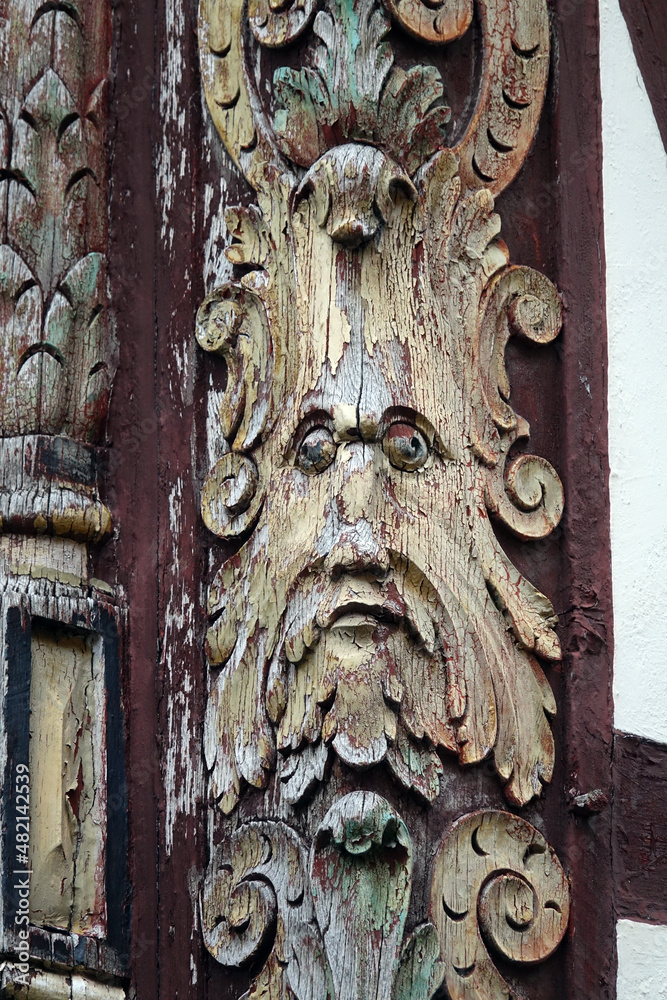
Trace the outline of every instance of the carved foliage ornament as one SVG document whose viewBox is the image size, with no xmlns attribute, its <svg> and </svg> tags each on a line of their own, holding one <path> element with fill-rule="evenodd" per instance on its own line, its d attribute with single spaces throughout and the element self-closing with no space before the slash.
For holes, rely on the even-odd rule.
<svg viewBox="0 0 667 1000">
<path fill-rule="evenodd" d="M 0 15 L 0 41 L 6 62 L 0 77 L 0 334 L 4 346 L 0 362 L 0 425 L 2 477 L 0 481 L 0 532 L 45 533 L 96 542 L 110 533 L 111 514 L 97 496 L 95 449 L 103 429 L 115 367 L 115 342 L 109 315 L 107 277 L 107 151 L 105 137 L 110 21 L 110 4 L 96 0 L 66 0 L 60 3 L 8 0 Z"/>
<path fill-rule="evenodd" d="M 443 752 L 471 765 L 491 756 L 508 801 L 520 807 L 539 794 L 553 770 L 553 695 L 538 660 L 560 659 L 553 606 L 512 564 L 495 537 L 491 515 L 523 539 L 543 538 L 559 523 L 563 489 L 550 463 L 512 448 L 528 438 L 529 426 L 511 407 L 504 353 L 510 335 L 546 345 L 561 331 L 561 303 L 549 279 L 528 268 L 511 266 L 492 200 L 518 172 L 535 133 L 550 61 L 546 0 L 476 0 L 484 55 L 476 105 L 462 138 L 451 144 L 443 79 L 434 64 L 400 66 L 391 41 L 400 32 L 442 46 L 470 30 L 473 1 L 371 0 L 201 0 L 200 27 L 202 69 L 209 109 L 228 150 L 255 189 L 258 205 L 227 212 L 233 242 L 227 252 L 241 277 L 208 296 L 198 315 L 197 334 L 201 347 L 224 357 L 229 375 L 219 410 L 225 449 L 203 488 L 203 520 L 219 538 L 239 538 L 238 552 L 224 564 L 210 587 L 207 651 L 213 675 L 205 726 L 205 750 L 213 798 L 224 815 L 234 811 L 246 785 L 261 789 L 276 778 L 273 799 L 284 816 L 325 783 L 332 761 L 356 770 L 384 764 L 400 785 L 430 804 L 439 794 Z M 388 803 L 355 794 L 334 801 L 308 848 L 287 830 L 253 824 L 239 829 L 209 870 L 202 905 L 207 946 L 224 964 L 245 964 L 260 951 L 271 905 L 283 913 L 270 960 L 297 995 L 431 995 L 445 977 L 451 997 L 502 996 L 482 940 L 467 927 L 465 912 L 497 929 L 484 932 L 501 952 L 538 961 L 556 947 L 567 922 L 567 886 L 553 890 L 553 918 L 531 911 L 529 889 L 482 880 L 475 891 L 487 901 L 456 911 L 466 934 L 452 932 L 437 905 L 425 936 L 402 942 L 410 879 L 410 835 Z M 348 868 L 345 858 L 374 852 L 348 848 L 348 824 L 374 829 L 369 841 L 391 850 L 391 904 L 377 928 L 360 881 L 377 879 L 372 896 L 388 891 L 377 864 Z M 540 837 L 528 824 L 490 812 L 482 821 L 521 838 Z M 331 953 L 327 934 L 348 934 L 343 925 L 355 928 L 344 970 Z M 499 928 L 497 915 L 513 893 L 522 914 L 511 918 L 522 943 Z M 336 900 L 344 882 L 360 910 L 355 921 L 342 921 Z M 310 950 L 308 985 L 293 966 L 289 948 Z M 392 945 L 371 963 L 362 951 L 380 931 Z M 268 51 L 285 48 L 285 62 L 264 87 Z M 264 864 L 272 870 L 254 895 L 246 872 Z M 288 894 L 303 884 L 299 931 Z M 408 955 L 431 955 L 432 974 Z M 234 913 L 221 916 L 228 890 Z M 444 877 L 436 865 L 434 894 Z M 326 868 L 328 889 L 317 890 Z"/>
</svg>

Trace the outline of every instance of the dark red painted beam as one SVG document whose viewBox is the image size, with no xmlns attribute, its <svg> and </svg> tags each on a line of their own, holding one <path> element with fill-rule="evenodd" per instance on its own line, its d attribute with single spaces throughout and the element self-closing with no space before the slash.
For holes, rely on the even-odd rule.
<svg viewBox="0 0 667 1000">
<path fill-rule="evenodd" d="M 628 27 L 635 54 L 664 144 L 667 150 L 667 7 L 664 0 L 620 0 L 620 6 Z"/>
<path fill-rule="evenodd" d="M 614 856 L 613 863 L 617 916 L 667 924 L 667 747 L 635 736 L 616 734 L 614 748 L 614 794 L 612 811 Z"/>
</svg>

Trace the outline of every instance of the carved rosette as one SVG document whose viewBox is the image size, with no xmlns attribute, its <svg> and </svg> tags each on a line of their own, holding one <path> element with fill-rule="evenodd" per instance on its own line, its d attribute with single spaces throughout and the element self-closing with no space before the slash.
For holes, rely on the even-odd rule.
<svg viewBox="0 0 667 1000">
<path fill-rule="evenodd" d="M 79 0 L 56 4 L 28 1 L 8 4 L 2 18 L 3 51 L 9 62 L 0 75 L 0 173 L 3 194 L 0 212 L 0 327 L 3 343 L 0 371 L 0 433 L 2 440 L 2 480 L 0 484 L 0 532 L 51 535 L 95 543 L 109 534 L 111 515 L 99 498 L 96 449 L 103 430 L 115 367 L 115 343 L 109 315 L 106 261 L 107 211 L 106 87 L 109 62 L 110 5 Z"/>
<path fill-rule="evenodd" d="M 533 827 L 504 813 L 484 813 L 470 835 L 462 819 L 437 854 L 432 893 L 444 892 L 442 871 L 453 849 L 470 862 L 454 889 L 470 896 L 455 918 L 465 930 L 463 945 L 438 912 L 404 941 L 412 862 L 409 828 L 388 801 L 366 791 L 340 795 L 331 771 L 348 776 L 380 766 L 423 804 L 437 801 L 446 757 L 469 766 L 490 758 L 508 801 L 519 808 L 540 794 L 553 772 L 555 700 L 541 663 L 561 658 L 553 605 L 512 564 L 493 531 L 498 520 L 521 539 L 543 539 L 559 523 L 564 503 L 560 478 L 546 459 L 525 453 L 530 427 L 512 408 L 504 351 L 512 335 L 545 346 L 561 332 L 562 310 L 558 293 L 546 276 L 510 263 L 493 200 L 519 171 L 535 134 L 549 71 L 549 27 L 546 0 L 333 0 L 285 2 L 200 0 L 200 48 L 205 92 L 214 122 L 229 152 L 256 191 L 257 205 L 227 212 L 236 279 L 207 297 L 196 320 L 199 344 L 224 359 L 228 379 L 220 404 L 221 449 L 201 494 L 204 522 L 217 537 L 238 540 L 235 555 L 220 567 L 209 590 L 211 687 L 205 723 L 205 750 L 213 806 L 222 818 L 234 812 L 247 786 L 264 790 L 281 823 L 240 826 L 216 851 L 201 900 L 207 947 L 222 964 L 249 964 L 268 947 L 266 936 L 276 926 L 276 947 L 252 989 L 263 992 L 277 976 L 297 997 L 378 995 L 429 1000 L 444 982 L 452 998 L 510 996 L 491 963 L 485 941 L 512 960 L 540 961 L 551 953 L 567 927 L 567 881 L 554 855 L 552 868 L 526 867 L 522 851 L 552 855 Z M 441 47 L 466 34 L 476 13 L 481 29 L 481 80 L 463 138 L 451 142 L 445 80 L 422 45 L 419 65 L 400 65 L 392 41 L 399 34 Z M 305 890 L 298 905 L 284 897 L 287 844 Z M 287 50 L 266 88 L 249 66 L 263 66 L 267 49 Z M 309 835 L 298 847 L 288 818 Z M 250 932 L 242 963 L 231 953 Z M 509 912 L 514 890 L 522 913 Z M 387 901 L 370 913 L 368 898 Z"/>
</svg>

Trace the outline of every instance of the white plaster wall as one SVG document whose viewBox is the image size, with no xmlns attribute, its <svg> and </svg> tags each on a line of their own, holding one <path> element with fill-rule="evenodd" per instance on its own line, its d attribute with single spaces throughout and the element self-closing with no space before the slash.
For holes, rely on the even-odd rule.
<svg viewBox="0 0 667 1000">
<path fill-rule="evenodd" d="M 667 927 L 645 924 L 621 919 L 617 925 L 618 968 L 617 989 L 617 1000 L 667 1000 Z"/>
<path fill-rule="evenodd" d="M 667 743 L 667 158 L 617 0 L 600 0 L 604 210 L 607 271 L 607 313 L 609 344 L 609 427 L 611 478 L 611 524 L 615 645 L 614 664 L 615 728 Z"/>
</svg>

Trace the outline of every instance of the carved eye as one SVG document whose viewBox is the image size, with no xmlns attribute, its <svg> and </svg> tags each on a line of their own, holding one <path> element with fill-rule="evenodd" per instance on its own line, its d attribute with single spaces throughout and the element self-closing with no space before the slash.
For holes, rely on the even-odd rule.
<svg viewBox="0 0 667 1000">
<path fill-rule="evenodd" d="M 309 475 L 315 475 L 322 472 L 333 462 L 336 452 L 336 447 L 331 431 L 325 427 L 316 427 L 309 431 L 298 448 L 296 463 L 303 472 Z"/>
<path fill-rule="evenodd" d="M 398 422 L 390 425 L 383 439 L 383 449 L 389 460 L 394 467 L 401 470 L 411 472 L 423 466 L 427 460 L 429 453 L 428 444 L 423 434 L 411 424 L 403 422 Z"/>
</svg>

